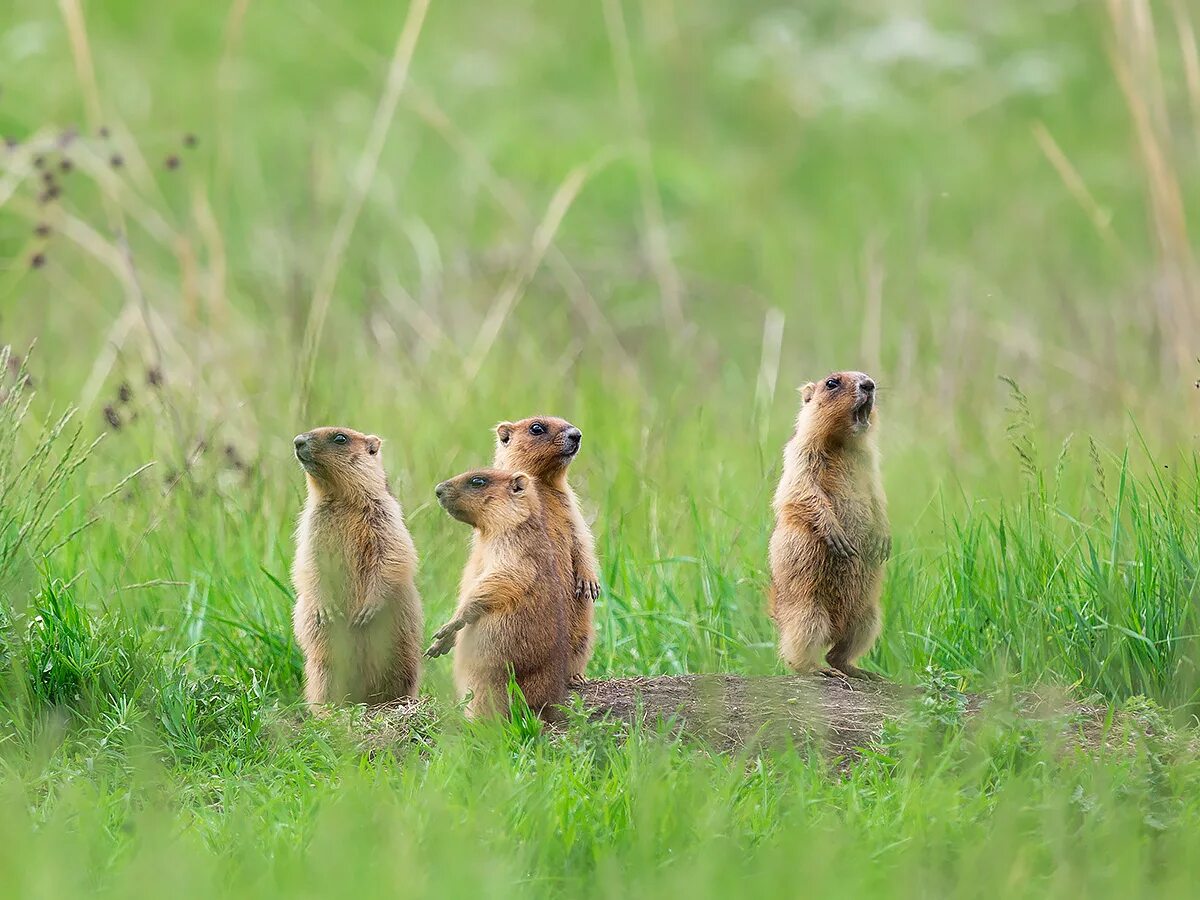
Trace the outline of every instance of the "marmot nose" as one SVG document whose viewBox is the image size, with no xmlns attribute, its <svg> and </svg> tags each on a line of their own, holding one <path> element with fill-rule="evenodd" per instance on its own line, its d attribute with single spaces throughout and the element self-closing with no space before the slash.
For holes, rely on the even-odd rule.
<svg viewBox="0 0 1200 900">
<path fill-rule="evenodd" d="M 447 487 L 447 482 L 441 482 L 436 485 L 435 490 L 435 495 L 439 498 L 441 498 L 445 492 Z"/>
<path fill-rule="evenodd" d="M 296 449 L 300 449 L 306 445 L 308 441 L 308 436 L 305 434 L 299 434 L 294 439 L 294 445 Z"/>
<path fill-rule="evenodd" d="M 860 382 L 860 386 L 863 391 L 867 393 L 872 393 L 875 389 L 875 382 L 868 377 Z"/>
<path fill-rule="evenodd" d="M 579 428 L 573 427 L 566 431 L 565 435 L 568 441 L 574 444 L 578 444 L 581 442 L 582 434 Z"/>
</svg>

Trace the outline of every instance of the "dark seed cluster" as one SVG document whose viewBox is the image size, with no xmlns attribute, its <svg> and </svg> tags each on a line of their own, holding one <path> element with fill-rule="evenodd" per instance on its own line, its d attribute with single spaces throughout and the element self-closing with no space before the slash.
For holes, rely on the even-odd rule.
<svg viewBox="0 0 1200 900">
<path fill-rule="evenodd" d="M 198 493 L 204 493 L 204 485 L 211 483 L 213 475 L 222 471 L 231 472 L 243 479 L 248 478 L 253 472 L 253 465 L 243 458 L 234 444 L 226 443 L 221 447 L 219 457 L 212 454 L 213 448 L 207 439 L 202 438 L 197 440 L 191 453 L 187 456 L 181 469 L 170 469 L 163 476 L 164 491 L 169 492 L 175 488 L 191 474 L 199 470 L 204 470 L 205 477 L 195 479 L 191 489 Z"/>
<path fill-rule="evenodd" d="M 123 169 L 127 160 L 117 147 L 111 145 L 112 132 L 106 124 L 97 128 L 94 138 L 83 134 L 74 126 L 62 129 L 51 143 L 38 141 L 29 160 L 36 178 L 29 181 L 35 186 L 34 193 L 38 204 L 43 207 L 51 207 L 65 197 L 66 177 L 76 170 L 76 162 L 68 153 L 79 142 L 108 160 L 108 165 L 115 170 Z M 29 267 L 35 270 L 44 268 L 49 260 L 47 243 L 55 231 L 47 221 L 40 221 L 33 228 L 37 243 L 29 257 Z M 184 132 L 178 139 L 178 149 L 166 153 L 163 163 L 165 170 L 173 173 L 183 166 L 183 152 L 193 150 L 200 141 L 194 132 Z M 22 140 L 15 136 L 7 135 L 2 138 L 6 150 L 11 153 L 22 147 Z M 114 414 L 119 419 L 119 411 L 114 409 Z"/>
<path fill-rule="evenodd" d="M 104 407 L 103 412 L 104 419 L 112 430 L 119 431 L 128 422 L 133 422 L 138 418 L 136 409 L 131 406 L 134 395 L 132 387 L 128 381 L 122 381 L 117 387 L 115 399 Z"/>
</svg>

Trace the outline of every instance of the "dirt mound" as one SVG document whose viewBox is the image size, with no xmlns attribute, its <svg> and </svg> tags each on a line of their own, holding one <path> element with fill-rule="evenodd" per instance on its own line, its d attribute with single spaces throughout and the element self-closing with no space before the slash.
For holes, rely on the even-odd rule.
<svg viewBox="0 0 1200 900">
<path fill-rule="evenodd" d="M 681 675 L 588 681 L 579 691 L 592 716 L 657 727 L 660 723 L 673 731 L 701 739 L 723 750 L 764 743 L 776 744 L 788 741 L 800 746 L 817 742 L 832 754 L 847 753 L 876 741 L 887 719 L 899 717 L 917 695 L 916 690 L 887 682 L 808 676 L 747 678 L 730 675 Z"/>
<path fill-rule="evenodd" d="M 851 757 L 878 741 L 887 722 L 909 715 L 923 705 L 951 718 L 974 718 L 987 711 L 990 699 L 984 695 L 936 696 L 920 689 L 888 682 L 818 676 L 745 677 L 723 674 L 704 674 L 589 680 L 577 692 L 591 718 L 656 729 L 703 742 L 719 750 L 773 746 L 810 747 L 831 757 Z M 1107 709 L 1074 703 L 1063 693 L 1022 694 L 1014 704 L 1022 721 L 1050 723 L 1062 734 L 1066 746 L 1097 747 L 1130 740 L 1128 729 L 1112 729 L 1114 720 Z M 427 697 L 370 711 L 365 744 L 377 749 L 406 740 L 423 740 L 441 718 L 438 703 Z M 999 714 L 1011 717 L 1012 703 L 998 705 Z"/>
</svg>

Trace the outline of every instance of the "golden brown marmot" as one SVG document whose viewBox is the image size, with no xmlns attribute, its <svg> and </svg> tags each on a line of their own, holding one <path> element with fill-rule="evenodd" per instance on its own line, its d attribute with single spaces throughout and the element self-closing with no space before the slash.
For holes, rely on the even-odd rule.
<svg viewBox="0 0 1200 900">
<path fill-rule="evenodd" d="M 535 479 L 525 473 L 483 468 L 440 483 L 434 492 L 449 515 L 475 527 L 473 546 L 464 574 L 455 615 L 436 633 L 426 655 L 438 657 L 457 645 L 454 670 L 459 695 L 473 694 L 466 713 L 471 718 L 505 712 L 508 708 L 506 693 L 510 668 L 530 708 L 549 721 L 557 717 L 553 707 L 563 701 L 567 692 L 569 655 L 566 612 L 573 589 L 570 576 L 553 551 Z"/>
<path fill-rule="evenodd" d="M 593 602 L 600 594 L 598 567 L 592 534 L 580 510 L 577 498 L 567 481 L 567 469 L 581 447 L 582 432 L 565 419 L 539 415 L 513 422 L 503 422 L 496 426 L 497 444 L 493 466 L 510 471 L 523 471 L 535 477 L 554 551 L 563 559 L 573 583 L 573 599 L 568 608 L 568 624 L 571 653 L 570 675 L 572 684 L 581 683 L 594 646 Z"/>
<path fill-rule="evenodd" d="M 345 427 L 322 427 L 294 438 L 295 454 L 307 474 L 308 497 L 296 531 L 297 550 L 291 574 L 297 597 L 293 619 L 296 637 L 305 657 L 306 698 L 313 705 L 341 702 L 381 703 L 416 695 L 420 674 L 420 646 L 424 620 L 414 578 L 418 558 L 398 502 L 389 491 L 381 459 L 381 439 Z"/>
<path fill-rule="evenodd" d="M 872 647 L 882 625 L 879 600 L 884 562 L 890 554 L 890 537 L 876 441 L 875 382 L 862 372 L 834 372 L 819 384 L 808 383 L 801 390 L 803 400 L 793 437 L 785 447 L 783 472 L 774 500 L 776 526 L 770 541 L 771 584 L 769 610 L 780 632 L 780 654 L 794 671 L 871 677 L 854 663 Z"/>
</svg>

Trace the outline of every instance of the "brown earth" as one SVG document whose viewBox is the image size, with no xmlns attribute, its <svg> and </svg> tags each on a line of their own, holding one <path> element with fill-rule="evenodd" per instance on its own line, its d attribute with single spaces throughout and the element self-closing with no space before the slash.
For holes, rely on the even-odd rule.
<svg viewBox="0 0 1200 900">
<path fill-rule="evenodd" d="M 722 751 L 767 745 L 817 749 L 832 757 L 852 757 L 878 741 L 888 720 L 898 720 L 920 708 L 925 691 L 889 682 L 817 676 L 746 677 L 722 674 L 622 678 L 587 681 L 577 692 L 592 720 L 608 720 L 627 726 L 642 726 L 702 742 Z M 1077 704 L 1060 693 L 1026 693 L 1016 703 L 1022 719 L 1032 722 L 1051 722 L 1060 728 L 1066 744 L 1091 748 L 1129 741 L 1128 729 L 1112 729 L 1107 708 Z M 418 734 L 439 717 L 431 700 L 423 699 L 380 709 L 372 716 L 366 743 L 377 748 Z M 980 694 L 962 697 L 962 714 L 969 719 L 986 710 L 990 701 Z M 997 715 L 1005 715 L 1000 704 Z"/>
<path fill-rule="evenodd" d="M 899 717 L 917 695 L 913 689 L 887 682 L 811 676 L 746 678 L 732 675 L 681 675 L 588 681 L 579 691 L 593 718 L 606 718 L 653 727 L 665 727 L 684 736 L 701 739 L 721 749 L 734 749 L 750 745 L 791 743 L 802 747 L 817 742 L 835 755 L 859 749 L 877 740 L 887 719 Z"/>
</svg>

